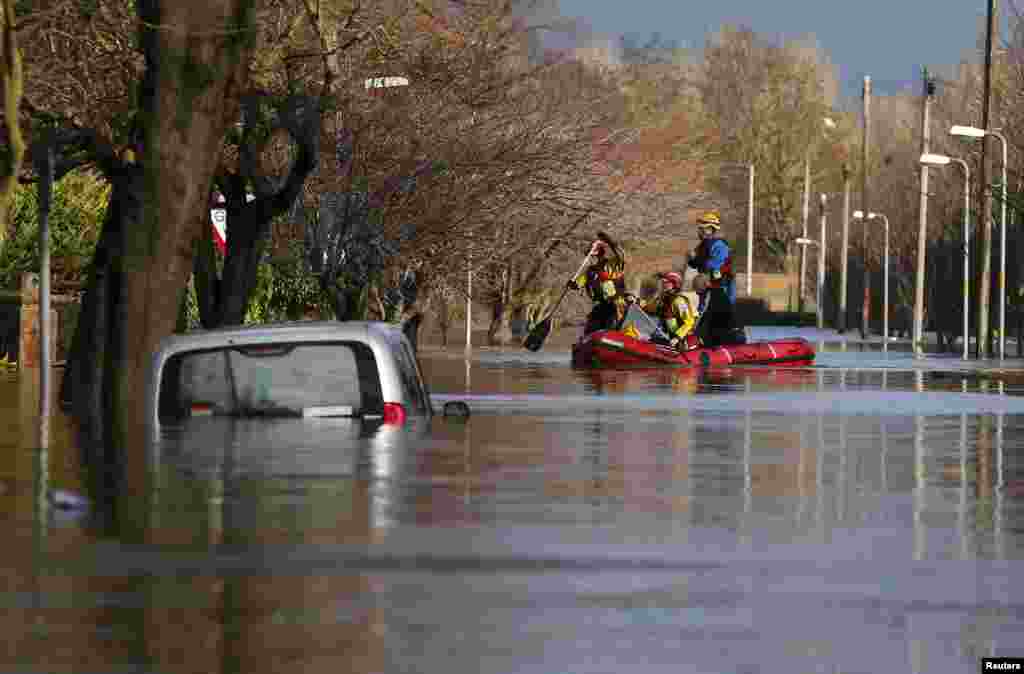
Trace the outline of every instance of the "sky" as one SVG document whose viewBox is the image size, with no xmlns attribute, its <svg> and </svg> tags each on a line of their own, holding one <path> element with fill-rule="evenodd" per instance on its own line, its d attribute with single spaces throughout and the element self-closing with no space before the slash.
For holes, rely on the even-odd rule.
<svg viewBox="0 0 1024 674">
<path fill-rule="evenodd" d="M 952 76 L 951 67 L 963 60 L 980 61 L 978 46 L 988 4 L 983 0 L 559 0 L 562 16 L 582 19 L 596 33 L 615 36 L 626 34 L 642 37 L 658 32 L 663 39 L 674 41 L 685 47 L 701 48 L 707 35 L 726 23 L 745 25 L 760 34 L 779 39 L 796 38 L 812 34 L 838 71 L 842 96 L 860 99 L 864 75 L 871 76 L 873 92 L 883 95 L 920 87 L 921 68 L 927 66 L 946 76 Z M 1010 0 L 998 2 L 1004 8 L 1012 7 Z"/>
</svg>

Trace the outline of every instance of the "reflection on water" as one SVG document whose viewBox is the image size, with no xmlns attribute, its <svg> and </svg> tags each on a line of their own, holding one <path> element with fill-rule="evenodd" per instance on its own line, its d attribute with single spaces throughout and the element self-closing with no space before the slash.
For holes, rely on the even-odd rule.
<svg viewBox="0 0 1024 674">
<path fill-rule="evenodd" d="M 425 352 L 423 369 L 438 398 L 470 395 L 475 412 L 468 421 L 439 418 L 404 430 L 345 422 L 252 424 L 208 419 L 172 431 L 145 452 L 131 489 L 109 505 L 92 493 L 66 418 L 57 415 L 49 454 L 34 451 L 34 388 L 22 379 L 0 379 L 0 487 L 0 522 L 12 545 L 4 563 L 7 643 L 1 668 L 34 671 L 272 672 L 281 671 L 679 671 L 683 663 L 701 671 L 790 671 L 963 671 L 984 654 L 1013 652 L 1024 640 L 1024 606 L 1014 603 L 1022 569 L 1024 488 L 1021 445 L 1024 404 L 1015 374 L 923 367 L 894 353 L 858 369 L 850 353 L 824 353 L 815 367 L 600 372 L 571 370 L 564 356 L 485 350 L 468 363 L 460 353 Z M 91 497 L 89 511 L 68 510 L 58 492 Z"/>
</svg>

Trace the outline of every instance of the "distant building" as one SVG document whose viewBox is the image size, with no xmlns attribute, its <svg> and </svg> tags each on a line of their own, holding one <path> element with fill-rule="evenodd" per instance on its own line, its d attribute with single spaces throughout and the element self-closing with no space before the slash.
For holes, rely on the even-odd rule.
<svg viewBox="0 0 1024 674">
<path fill-rule="evenodd" d="M 617 43 L 610 37 L 595 37 L 588 40 L 585 44 L 575 47 L 572 51 L 572 58 L 579 61 L 585 65 L 601 70 L 613 70 L 622 67 L 621 53 Z"/>
</svg>

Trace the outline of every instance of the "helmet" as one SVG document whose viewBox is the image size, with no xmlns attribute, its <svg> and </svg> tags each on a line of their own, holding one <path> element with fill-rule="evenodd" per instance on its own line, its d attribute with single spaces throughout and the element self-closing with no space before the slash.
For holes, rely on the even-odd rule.
<svg viewBox="0 0 1024 674">
<path fill-rule="evenodd" d="M 665 272 L 658 275 L 662 280 L 667 282 L 672 285 L 677 289 L 681 289 L 683 284 L 683 278 L 678 272 Z"/>
<path fill-rule="evenodd" d="M 697 219 L 697 227 L 708 227 L 716 230 L 720 229 L 720 214 L 716 211 L 708 211 L 701 214 Z"/>
</svg>

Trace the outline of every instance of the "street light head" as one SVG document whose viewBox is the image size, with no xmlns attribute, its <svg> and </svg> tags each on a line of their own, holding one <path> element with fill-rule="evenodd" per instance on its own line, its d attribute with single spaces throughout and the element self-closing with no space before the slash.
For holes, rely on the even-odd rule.
<svg viewBox="0 0 1024 674">
<path fill-rule="evenodd" d="M 855 210 L 851 216 L 855 219 L 860 219 L 864 218 L 864 214 L 862 210 Z"/>
<path fill-rule="evenodd" d="M 951 135 L 975 138 L 981 138 L 986 135 L 986 131 L 982 129 L 970 126 L 958 125 L 953 125 L 949 132 Z"/>
<path fill-rule="evenodd" d="M 869 218 L 867 219 L 874 219 L 880 217 L 879 214 L 877 214 L 873 212 L 869 212 L 867 217 Z"/>
<path fill-rule="evenodd" d="M 928 165 L 943 166 L 949 164 L 951 160 L 950 157 L 943 155 L 929 153 L 925 153 L 921 155 L 919 160 L 921 164 Z"/>
</svg>

